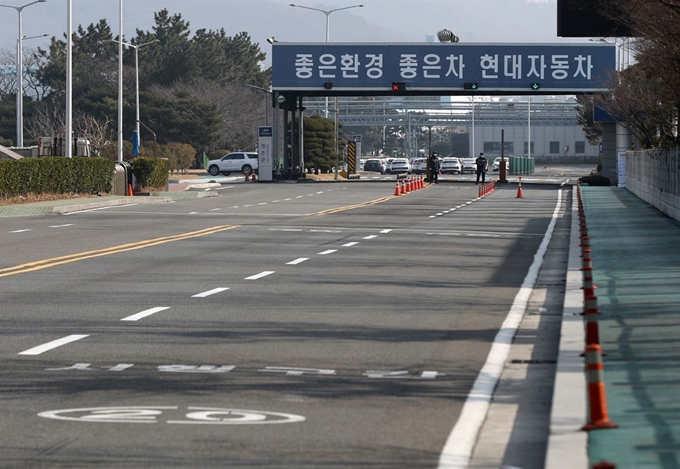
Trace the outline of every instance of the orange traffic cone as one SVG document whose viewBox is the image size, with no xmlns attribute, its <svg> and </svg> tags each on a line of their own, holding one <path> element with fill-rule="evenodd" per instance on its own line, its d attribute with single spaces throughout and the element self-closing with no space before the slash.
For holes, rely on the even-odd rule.
<svg viewBox="0 0 680 469">
<path fill-rule="evenodd" d="M 252 182 L 256 182 L 257 181 L 257 177 L 256 173 L 253 172 L 251 178 Z"/>
<path fill-rule="evenodd" d="M 127 192 L 127 196 L 133 196 L 133 193 L 132 184 L 128 184 Z"/>
<path fill-rule="evenodd" d="M 401 195 L 400 188 L 400 184 L 398 179 L 396 182 L 396 183 L 394 195 L 396 196 L 400 196 Z"/>
<path fill-rule="evenodd" d="M 588 387 L 590 414 L 589 422 L 581 429 L 586 431 L 599 429 L 618 428 L 618 425 L 610 421 L 607 406 L 602 357 L 601 346 L 596 344 L 591 344 L 586 347 L 586 371 Z"/>
<path fill-rule="evenodd" d="M 249 174 L 247 171 L 245 174 L 244 172 L 245 178 L 245 182 L 248 182 L 249 180 Z"/>
<path fill-rule="evenodd" d="M 516 198 L 523 198 L 523 195 L 521 183 L 521 177 L 519 177 L 519 184 L 517 193 Z"/>
<path fill-rule="evenodd" d="M 405 184 L 401 181 L 399 181 L 400 187 L 400 194 L 402 195 L 406 194 L 406 189 Z"/>
</svg>

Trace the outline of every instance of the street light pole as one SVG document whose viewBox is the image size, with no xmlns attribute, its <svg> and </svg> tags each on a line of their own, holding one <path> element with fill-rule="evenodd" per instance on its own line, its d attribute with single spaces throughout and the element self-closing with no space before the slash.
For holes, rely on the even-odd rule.
<svg viewBox="0 0 680 469">
<path fill-rule="evenodd" d="M 135 76 L 136 84 L 135 82 L 136 96 L 136 124 L 135 128 L 137 135 L 138 142 L 138 146 L 141 146 L 140 130 L 140 112 L 139 89 L 139 71 L 138 50 L 143 47 L 160 41 L 157 39 L 141 44 L 135 45 L 130 43 L 122 42 L 120 44 L 127 47 L 131 47 L 135 49 Z M 120 42 L 117 40 L 113 39 L 112 42 Z"/>
<path fill-rule="evenodd" d="M 16 126 L 17 138 L 17 147 L 23 147 L 23 56 L 22 43 L 24 38 L 22 24 L 22 13 L 23 9 L 33 4 L 46 2 L 48 0 L 34 0 L 36 1 L 20 6 L 15 6 L 0 4 L 0 7 L 12 8 L 18 12 L 18 33 L 17 48 L 17 103 L 16 116 L 17 122 Z"/>
<path fill-rule="evenodd" d="M 266 93 L 265 96 L 264 102 L 265 106 L 264 105 L 265 113 L 265 126 L 269 126 L 268 109 L 268 98 L 267 94 L 271 95 L 272 93 L 271 91 L 254 85 L 246 84 L 245 85 L 247 88 Z"/>
<path fill-rule="evenodd" d="M 320 9 L 292 3 L 288 6 L 301 8 L 320 12 L 326 15 L 326 30 L 325 41 L 327 44 L 330 40 L 330 33 L 329 28 L 330 24 L 329 17 L 330 19 L 330 14 L 338 11 L 356 8 L 364 7 L 364 5 L 360 4 L 343 7 L 335 9 L 327 10 Z M 328 96 L 325 99 L 325 117 L 328 118 L 329 117 L 329 113 Z"/>
</svg>

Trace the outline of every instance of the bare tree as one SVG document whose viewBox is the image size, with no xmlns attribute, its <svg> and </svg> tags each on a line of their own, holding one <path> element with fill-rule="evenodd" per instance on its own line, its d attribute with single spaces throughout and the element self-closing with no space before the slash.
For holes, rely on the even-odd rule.
<svg viewBox="0 0 680 469">
<path fill-rule="evenodd" d="M 45 104 L 40 106 L 36 106 L 35 112 L 25 122 L 26 129 L 29 136 L 36 139 L 42 137 L 54 136 L 59 131 L 65 130 L 65 104 L 57 105 L 53 103 Z"/>
<path fill-rule="evenodd" d="M 45 64 L 45 59 L 39 56 L 35 49 L 23 49 L 23 95 L 35 100 L 42 100 L 46 95 L 48 91 L 38 81 L 36 75 L 36 71 Z M 4 100 L 12 96 L 16 96 L 17 88 L 16 63 L 16 52 L 11 52 L 5 49 L 0 49 L 0 99 Z"/>
<path fill-rule="evenodd" d="M 154 86 L 151 91 L 167 96 L 171 96 L 176 92 L 186 92 L 202 102 L 216 105 L 222 118 L 221 127 L 216 144 L 218 148 L 237 150 L 252 149 L 256 147 L 257 127 L 263 125 L 265 117 L 263 102 L 264 97 L 261 92 L 257 92 L 240 85 L 221 85 L 217 83 L 208 81 L 200 81 L 193 84 L 178 84 L 165 88 Z"/>
<path fill-rule="evenodd" d="M 16 54 L 4 49 L 0 49 L 0 100 L 5 100 L 12 96 L 16 96 Z"/>
<path fill-rule="evenodd" d="M 90 143 L 91 149 L 93 155 L 99 155 L 102 151 L 114 138 L 114 133 L 113 128 L 109 125 L 113 122 L 108 117 L 104 120 L 98 120 L 90 114 L 85 114 L 81 112 L 77 112 L 74 116 L 74 133 L 78 136 L 86 138 Z"/>
</svg>

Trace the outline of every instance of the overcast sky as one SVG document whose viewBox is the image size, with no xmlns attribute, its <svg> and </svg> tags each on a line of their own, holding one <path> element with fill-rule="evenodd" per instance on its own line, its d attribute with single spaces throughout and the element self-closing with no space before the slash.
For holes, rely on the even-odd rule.
<svg viewBox="0 0 680 469">
<path fill-rule="evenodd" d="M 451 29 L 464 43 L 495 42 L 534 43 L 581 42 L 585 39 L 563 39 L 556 36 L 556 0 L 364 0 L 364 7 L 330 13 L 330 42 L 422 42 L 442 29 Z M 273 35 L 278 41 L 295 42 L 325 42 L 325 13 L 289 6 L 290 0 L 123 0 L 123 29 L 125 38 L 135 37 L 135 29 L 152 30 L 154 13 L 166 8 L 173 14 L 179 13 L 189 23 L 192 34 L 198 29 L 218 30 L 223 28 L 229 37 L 245 30 L 267 55 L 272 51 L 265 39 Z M 67 0 L 49 0 L 24 8 L 22 15 L 24 36 L 32 36 L 44 34 L 63 38 L 66 30 Z M 105 18 L 116 36 L 119 29 L 119 0 L 72 0 L 74 30 L 79 24 L 84 27 Z M 0 8 L 0 49 L 15 51 L 18 34 L 18 12 L 10 8 Z M 324 10 L 329 10 L 359 4 L 362 0 L 306 0 L 294 3 Z M 49 38 L 25 40 L 23 48 L 47 47 Z M 19 7 L 33 0 L 0 0 L 0 3 Z"/>
</svg>

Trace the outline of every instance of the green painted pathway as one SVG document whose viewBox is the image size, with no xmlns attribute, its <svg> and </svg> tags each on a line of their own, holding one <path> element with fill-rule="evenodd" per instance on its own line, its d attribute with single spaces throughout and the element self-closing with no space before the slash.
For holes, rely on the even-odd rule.
<svg viewBox="0 0 680 469">
<path fill-rule="evenodd" d="M 589 431 L 588 450 L 591 466 L 602 461 L 614 462 L 617 469 L 640 469 L 647 468 L 680 469 L 680 223 L 667 217 L 624 188 L 608 187 L 581 187 L 582 196 L 591 246 L 598 307 L 602 314 L 599 321 L 600 340 L 604 353 L 604 371 L 610 420 L 619 425 L 618 429 Z"/>
</svg>

